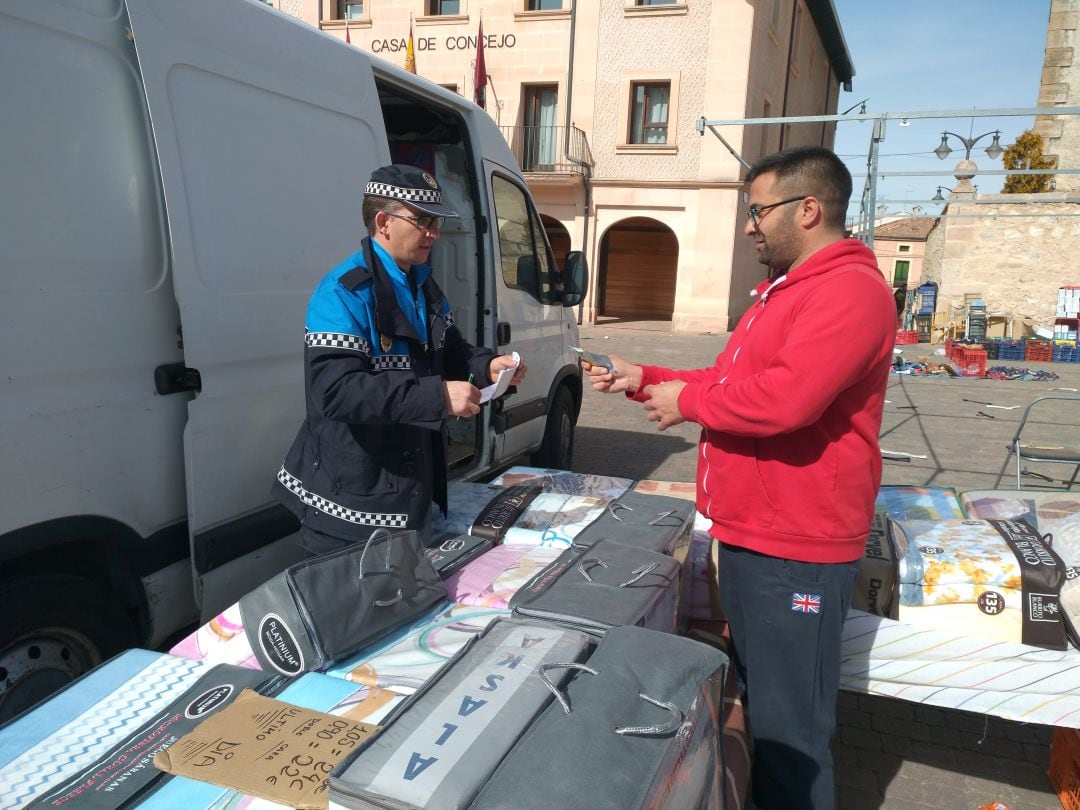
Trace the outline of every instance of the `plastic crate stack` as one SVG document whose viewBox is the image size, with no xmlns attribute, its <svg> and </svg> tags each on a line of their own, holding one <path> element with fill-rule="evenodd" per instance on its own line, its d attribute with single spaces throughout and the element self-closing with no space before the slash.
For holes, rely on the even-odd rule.
<svg viewBox="0 0 1080 810">
<path fill-rule="evenodd" d="M 1028 362 L 1051 362 L 1053 357 L 1053 345 L 1052 341 L 1037 339 L 1029 339 L 1025 341 L 1025 350 L 1023 359 Z"/>
<path fill-rule="evenodd" d="M 904 344 L 917 344 L 919 341 L 919 334 L 918 330 L 898 330 L 896 333 L 895 344 L 899 345 Z"/>
<path fill-rule="evenodd" d="M 950 361 L 954 361 L 956 357 L 957 349 L 959 345 L 959 341 L 949 339 L 945 339 L 945 350 L 946 358 Z"/>
<path fill-rule="evenodd" d="M 1054 340 L 1052 362 L 1058 362 L 1075 363 L 1080 362 L 1080 353 L 1078 353 L 1076 341 L 1072 340 Z"/>
<path fill-rule="evenodd" d="M 997 341 L 998 347 L 998 359 L 1003 361 L 1008 360 L 1021 361 L 1025 359 L 1025 341 L 1018 339 L 1001 339 Z"/>
<path fill-rule="evenodd" d="M 989 338 L 978 341 L 979 345 L 986 351 L 988 360 L 995 360 L 999 358 L 999 344 L 998 340 L 992 338 Z"/>
<path fill-rule="evenodd" d="M 980 346 L 961 345 L 957 347 L 956 355 L 953 361 L 959 375 L 963 377 L 984 377 L 986 373 L 987 352 Z"/>
</svg>

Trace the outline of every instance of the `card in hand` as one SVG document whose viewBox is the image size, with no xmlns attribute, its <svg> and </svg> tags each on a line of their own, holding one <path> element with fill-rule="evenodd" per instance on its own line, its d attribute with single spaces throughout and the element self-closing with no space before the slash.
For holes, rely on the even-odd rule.
<svg viewBox="0 0 1080 810">
<path fill-rule="evenodd" d="M 596 365 L 605 368 L 610 372 L 614 372 L 614 364 L 607 355 L 598 354 L 576 347 L 571 346 L 570 348 L 579 355 L 582 361 L 589 365 Z"/>
</svg>

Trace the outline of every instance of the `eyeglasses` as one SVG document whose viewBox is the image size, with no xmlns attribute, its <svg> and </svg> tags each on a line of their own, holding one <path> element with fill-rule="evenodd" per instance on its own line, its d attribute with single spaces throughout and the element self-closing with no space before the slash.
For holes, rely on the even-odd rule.
<svg viewBox="0 0 1080 810">
<path fill-rule="evenodd" d="M 422 231 L 435 232 L 441 231 L 445 218 L 441 216 L 422 215 L 414 216 L 407 216 L 388 212 L 384 212 L 388 216 L 409 221 L 413 223 L 414 227 Z"/>
<path fill-rule="evenodd" d="M 748 218 L 756 230 L 758 226 L 763 214 L 771 209 L 805 199 L 807 195 L 802 195 L 793 197 L 771 204 L 760 206 L 750 206 L 747 211 Z"/>
</svg>

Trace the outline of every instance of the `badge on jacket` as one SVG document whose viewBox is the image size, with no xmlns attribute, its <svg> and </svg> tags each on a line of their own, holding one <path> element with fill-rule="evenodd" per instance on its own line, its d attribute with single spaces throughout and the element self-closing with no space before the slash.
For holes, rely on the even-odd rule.
<svg viewBox="0 0 1080 810">
<path fill-rule="evenodd" d="M 384 335 L 380 335 L 380 346 L 383 353 L 389 352 L 392 347 L 393 343 L 392 339 L 388 336 Z"/>
</svg>

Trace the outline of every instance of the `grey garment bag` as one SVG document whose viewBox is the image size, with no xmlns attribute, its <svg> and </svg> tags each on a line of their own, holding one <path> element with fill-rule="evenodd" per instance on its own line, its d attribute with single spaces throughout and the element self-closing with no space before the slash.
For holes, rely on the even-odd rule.
<svg viewBox="0 0 1080 810">
<path fill-rule="evenodd" d="M 354 653 L 397 628 L 420 617 L 448 598 L 445 587 L 424 553 L 418 532 L 410 530 L 393 533 L 386 529 L 377 529 L 366 542 L 295 564 L 240 599 L 241 617 L 251 646 L 263 668 L 290 676 L 321 669 L 331 662 Z"/>
<path fill-rule="evenodd" d="M 680 585 L 680 565 L 669 556 L 620 544 L 611 540 L 599 540 L 584 549 L 575 544 L 516 593 L 510 602 L 514 615 L 525 620 L 536 619 L 553 622 L 591 632 L 602 632 L 619 625 L 636 625 L 674 633 Z"/>
<path fill-rule="evenodd" d="M 547 683 L 560 684 L 570 675 L 567 666 L 585 659 L 592 643 L 586 635 L 568 628 L 498 619 L 406 703 L 383 728 L 330 774 L 330 801 L 334 806 L 348 808 L 423 808 L 427 810 L 454 810 L 467 807 L 494 769 L 528 727 L 554 698 Z M 549 677 L 540 677 L 547 668 L 553 668 Z"/>
<path fill-rule="evenodd" d="M 615 808 L 619 810 L 713 808 L 723 807 L 723 764 L 719 747 L 719 715 L 728 658 L 719 650 L 689 639 L 636 627 L 617 627 L 607 632 L 585 664 L 571 665 L 572 677 L 565 688 L 552 687 L 559 695 L 505 758 L 471 806 L 472 810 L 520 810 L 524 807 L 548 807 L 563 810 Z M 550 667 L 544 674 L 552 678 L 557 673 Z"/>
<path fill-rule="evenodd" d="M 425 554 L 439 575 L 445 580 L 474 559 L 493 547 L 494 541 L 490 539 L 466 534 L 447 537 L 439 541 L 435 545 L 425 549 Z"/>
<path fill-rule="evenodd" d="M 632 491 L 627 491 L 617 499 L 611 502 L 600 516 L 575 538 L 576 543 L 587 545 L 599 539 L 610 539 L 626 545 L 676 557 L 680 562 L 685 558 L 693 530 L 695 511 L 694 504 L 687 500 Z"/>
</svg>

